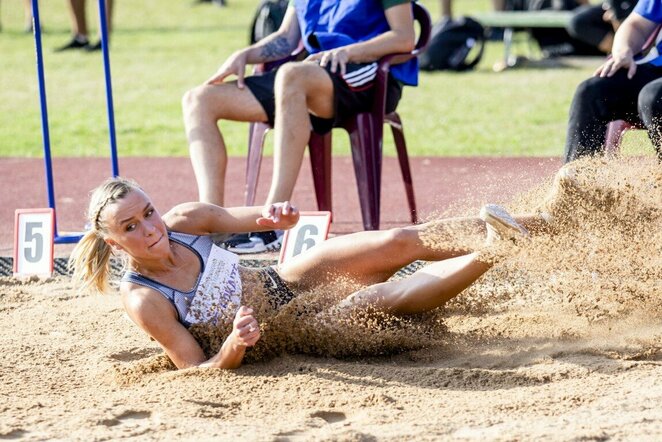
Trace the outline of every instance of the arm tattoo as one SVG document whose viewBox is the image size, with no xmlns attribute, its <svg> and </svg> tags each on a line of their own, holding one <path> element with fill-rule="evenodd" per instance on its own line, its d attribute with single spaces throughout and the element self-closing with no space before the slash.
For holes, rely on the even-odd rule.
<svg viewBox="0 0 662 442">
<path fill-rule="evenodd" d="M 265 43 L 261 49 L 260 56 L 268 60 L 273 60 L 282 58 L 290 55 L 292 50 L 287 38 L 280 36 L 282 37 L 277 37 Z"/>
</svg>

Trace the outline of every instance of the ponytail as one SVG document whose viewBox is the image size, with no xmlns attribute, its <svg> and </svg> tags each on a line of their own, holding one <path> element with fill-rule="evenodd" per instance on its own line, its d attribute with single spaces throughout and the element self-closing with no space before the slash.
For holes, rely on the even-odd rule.
<svg viewBox="0 0 662 442">
<path fill-rule="evenodd" d="M 108 293 L 110 288 L 108 280 L 111 272 L 110 259 L 112 255 L 112 249 L 96 231 L 92 230 L 85 233 L 72 252 L 69 261 L 69 267 L 72 271 L 72 277 L 74 284 L 84 290 L 96 291 L 102 293 Z"/>
<path fill-rule="evenodd" d="M 135 182 L 118 177 L 107 180 L 93 191 L 91 195 L 87 216 L 91 230 L 85 233 L 72 252 L 68 264 L 75 285 L 85 289 L 107 294 L 110 290 L 111 262 L 112 248 L 104 239 L 107 229 L 103 221 L 102 213 L 106 207 L 122 199 L 131 191 L 140 188 Z"/>
</svg>

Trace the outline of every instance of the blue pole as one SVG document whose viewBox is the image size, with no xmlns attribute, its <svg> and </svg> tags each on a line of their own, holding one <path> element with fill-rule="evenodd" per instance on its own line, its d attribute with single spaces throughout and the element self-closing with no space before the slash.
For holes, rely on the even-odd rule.
<svg viewBox="0 0 662 442">
<path fill-rule="evenodd" d="M 43 60 L 40 19 L 39 15 L 38 0 L 32 0 L 32 14 L 34 38 L 35 42 L 37 73 L 39 90 L 44 158 L 48 201 L 49 207 L 53 209 L 57 215 L 54 190 L 50 141 L 48 115 Z M 57 216 L 55 216 L 53 229 L 54 239 L 55 243 L 74 243 L 79 241 L 82 235 L 78 234 L 68 235 L 59 235 L 57 227 Z"/>
<path fill-rule="evenodd" d="M 100 22 L 102 47 L 104 66 L 107 106 L 107 111 L 110 142 L 110 148 L 112 171 L 113 176 L 119 176 L 118 158 L 117 153 L 115 128 L 113 100 L 111 76 L 111 70 L 109 56 L 109 44 L 107 20 L 106 5 L 106 0 L 99 0 L 98 3 Z"/>
<path fill-rule="evenodd" d="M 40 20 L 38 4 L 38 0 L 32 0 L 32 9 L 33 29 L 36 53 L 36 62 L 40 102 L 41 118 L 42 136 L 44 155 L 45 169 L 47 189 L 47 194 L 49 207 L 55 210 L 55 203 L 50 142 L 46 90 L 44 74 Z M 55 224 L 54 229 L 54 235 L 57 236 L 57 228 Z"/>
</svg>

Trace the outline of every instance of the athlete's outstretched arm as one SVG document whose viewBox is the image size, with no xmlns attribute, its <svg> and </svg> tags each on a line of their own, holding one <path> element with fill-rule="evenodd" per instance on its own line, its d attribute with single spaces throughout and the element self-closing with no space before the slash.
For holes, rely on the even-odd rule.
<svg viewBox="0 0 662 442">
<path fill-rule="evenodd" d="M 289 229 L 297 223 L 299 218 L 299 210 L 288 202 L 271 204 L 263 206 L 225 208 L 211 204 L 199 202 L 191 202 L 178 205 L 163 216 L 164 222 L 171 230 L 194 234 L 208 234 L 222 232 L 248 232 L 264 230 Z"/>
</svg>

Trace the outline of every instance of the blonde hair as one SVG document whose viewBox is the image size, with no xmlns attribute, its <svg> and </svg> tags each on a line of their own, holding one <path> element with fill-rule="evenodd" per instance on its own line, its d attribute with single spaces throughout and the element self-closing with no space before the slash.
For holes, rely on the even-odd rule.
<svg viewBox="0 0 662 442">
<path fill-rule="evenodd" d="M 107 227 L 102 221 L 101 216 L 105 208 L 122 199 L 133 190 L 141 190 L 137 183 L 131 180 L 119 177 L 114 177 L 107 180 L 91 192 L 89 207 L 86 215 L 90 228 L 80 240 L 72 252 L 68 264 L 71 271 L 74 284 L 84 290 L 94 290 L 101 293 L 108 293 L 110 289 L 111 264 L 112 248 L 104 241 L 104 237 L 107 232 Z"/>
</svg>

